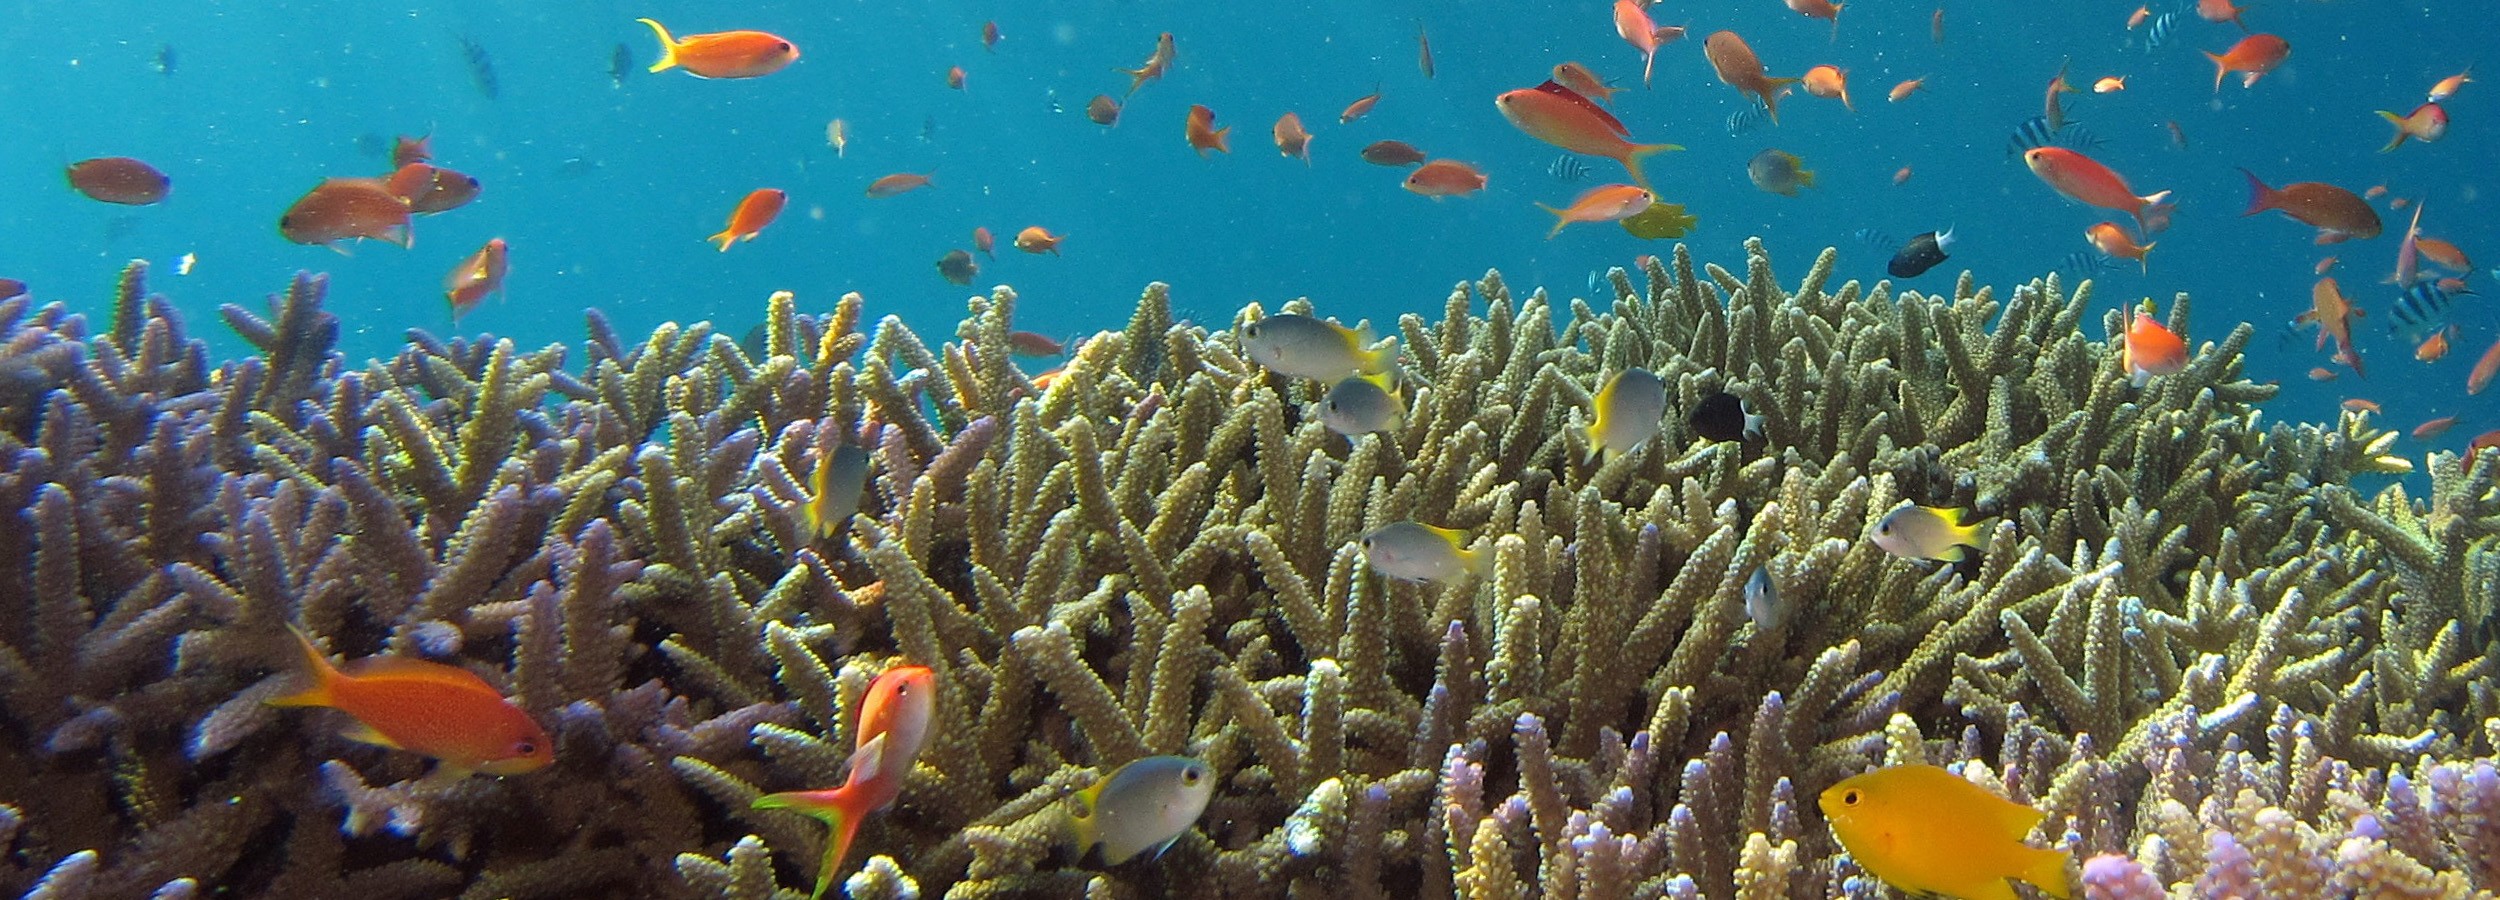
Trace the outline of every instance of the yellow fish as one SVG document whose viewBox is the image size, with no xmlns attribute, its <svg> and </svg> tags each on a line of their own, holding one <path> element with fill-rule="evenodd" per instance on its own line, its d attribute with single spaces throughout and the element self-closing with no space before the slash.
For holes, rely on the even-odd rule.
<svg viewBox="0 0 2500 900">
<path fill-rule="evenodd" d="M 1968 511 L 1957 508 L 1940 508 L 1911 505 L 1894 510 L 1877 523 L 1871 539 L 1877 546 L 1895 555 L 1907 558 L 1957 561 L 1971 557 L 1986 547 L 1993 519 L 1964 524 Z"/>
<path fill-rule="evenodd" d="M 1668 398 L 1662 380 L 1647 370 L 1635 367 L 1626 369 L 1607 380 L 1593 398 L 1593 420 L 1587 427 L 1590 457 L 1610 459 L 1634 450 L 1657 433 L 1665 412 Z"/>
<path fill-rule="evenodd" d="M 810 496 L 803 509 L 805 521 L 811 533 L 819 537 L 832 537 L 852 518 L 864 488 L 870 459 L 869 453 L 863 448 L 840 443 L 829 453 L 820 454 L 809 484 Z"/>
<path fill-rule="evenodd" d="M 1940 895 L 1968 900 L 2019 900 L 2007 879 L 2019 879 L 2060 900 L 2071 897 L 2065 852 L 2027 847 L 2022 840 L 2046 815 L 2039 810 L 2004 799 L 1944 769 L 1914 763 L 1846 778 L 1820 794 L 1819 805 L 1837 839 L 1863 869 L 1904 893 Z"/>
</svg>

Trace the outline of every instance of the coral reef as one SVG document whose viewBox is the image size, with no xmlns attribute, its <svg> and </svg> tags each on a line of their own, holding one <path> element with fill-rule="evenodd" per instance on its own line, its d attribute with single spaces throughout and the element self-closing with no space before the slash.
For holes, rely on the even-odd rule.
<svg viewBox="0 0 2500 900">
<path fill-rule="evenodd" d="M 339 355 L 319 276 L 222 319 L 259 353 L 218 364 L 132 265 L 105 326 L 21 296 L 0 306 L 0 546 L 0 702 L 10 732 L 0 789 L 0 888 L 43 897 L 801 897 L 825 829 L 752 800 L 840 780 L 861 692 L 896 658 L 937 670 L 937 723 L 895 809 L 869 819 L 838 878 L 851 897 L 1883 897 L 1824 830 L 1812 798 L 1837 780 L 1888 762 L 1932 761 L 2049 814 L 2033 841 L 2073 850 L 2086 897 L 2491 896 L 2500 886 L 2500 700 L 2493 687 L 2500 565 L 2500 454 L 2428 459 L 2429 499 L 2349 488 L 2354 477 L 2410 469 L 2368 419 L 2267 426 L 2240 357 L 2251 327 L 2204 335 L 2179 296 L 2168 325 L 2203 342 L 2186 370 L 2134 389 L 2117 364 L 2115 306 L 2051 277 L 2000 295 L 1963 277 L 1948 296 L 1831 281 L 1829 250 L 1789 289 L 1753 241 L 1742 274 L 1674 256 L 1612 274 L 1605 306 L 1514 295 L 1496 274 L 1453 290 L 1440 317 L 1399 320 L 1411 409 L 1397 431 L 1347 442 L 1307 410 L 1327 386 L 1276 377 L 1243 358 L 1234 335 L 1175 323 L 1161 284 L 1042 386 L 1010 361 L 1014 292 L 975 297 L 953 340 L 935 345 L 849 295 L 820 315 L 775 294 L 760 355 L 696 323 L 628 342 L 594 312 L 582 352 L 413 334 L 397 356 L 357 365 Z M 429 783 L 423 759 L 338 738 L 336 714 L 266 707 L 295 680 L 292 622 L 344 657 L 385 652 L 463 665 L 511 695 L 557 737 L 556 764 L 530 775 Z M 1201 825 L 1156 859 L 1091 867 L 1067 846 L 1065 798 L 1125 761 L 1181 752 L 1206 760 L 1221 782 Z M 1766 418 L 1762 442 L 1699 441 L 1678 415 L 1642 450 L 1593 463 L 1582 431 L 1591 389 L 1634 364 L 1660 375 L 1679 409 L 1725 389 Z M 1409 517 L 1467 531 L 1495 560 L 1488 575 L 1435 586 L 1383 580 L 1363 566 L 1361 533 Z M 1998 516 L 1985 553 L 1956 566 L 1896 559 L 1862 536 L 1903 501 Z M 872 482 L 847 530 L 821 539 L 804 522 L 806 472 L 840 443 L 872 449 Z M 1766 633 L 1744 616 L 1740 586 L 1762 568 L 1796 611 Z"/>
</svg>

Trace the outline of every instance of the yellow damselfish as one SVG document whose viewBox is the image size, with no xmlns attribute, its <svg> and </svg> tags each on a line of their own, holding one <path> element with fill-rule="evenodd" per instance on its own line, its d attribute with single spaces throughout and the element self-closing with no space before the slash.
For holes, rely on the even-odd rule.
<svg viewBox="0 0 2500 900">
<path fill-rule="evenodd" d="M 2061 900 L 2071 897 L 2065 852 L 2030 848 L 2022 840 L 2046 815 L 2035 808 L 2011 802 L 1944 769 L 1912 763 L 1847 778 L 1820 794 L 1819 805 L 1838 840 L 1862 869 L 1903 892 L 1976 900 L 2020 900 L 2007 879 L 2022 880 Z"/>
</svg>

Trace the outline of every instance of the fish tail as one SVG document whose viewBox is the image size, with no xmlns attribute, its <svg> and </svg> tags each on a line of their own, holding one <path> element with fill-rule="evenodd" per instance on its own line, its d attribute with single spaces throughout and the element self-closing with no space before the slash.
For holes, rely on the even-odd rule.
<svg viewBox="0 0 2500 900">
<path fill-rule="evenodd" d="M 2275 207 L 2275 191 L 2246 168 L 2238 170 L 2245 176 L 2250 192 L 2250 199 L 2241 216 L 2250 216 Z"/>
<path fill-rule="evenodd" d="M 1376 350 L 1364 351 L 1359 354 L 1361 372 L 1377 374 L 1392 371 L 1395 367 L 1400 347 L 1396 337 L 1391 335 L 1384 346 Z"/>
<path fill-rule="evenodd" d="M 305 670 L 309 673 L 312 684 L 303 690 L 267 700 L 267 705 L 281 707 L 327 707 L 335 705 L 334 687 L 343 676 L 330 663 L 308 633 L 301 628 L 290 624 L 289 631 L 296 639 L 306 661 Z"/>
<path fill-rule="evenodd" d="M 822 898 L 828 889 L 857 831 L 865 811 L 851 809 L 853 793 L 847 786 L 824 791 L 784 792 L 765 795 L 753 801 L 752 807 L 758 809 L 785 809 L 818 819 L 830 827 L 826 847 L 811 900 Z"/>
<path fill-rule="evenodd" d="M 2201 51 L 2216 65 L 2216 72 L 2214 80 L 2214 93 L 2218 95 L 2222 83 L 2229 70 L 2229 66 L 2223 56 L 2207 51 Z"/>
<path fill-rule="evenodd" d="M 2377 114 L 2388 121 L 2394 128 L 2394 134 L 2391 139 L 2379 152 L 2383 153 L 2392 151 L 2407 141 L 2410 135 L 2406 127 L 2405 117 L 2393 112 L 2385 110 L 2378 110 Z"/>
<path fill-rule="evenodd" d="M 2149 254 L 2157 247 L 2157 242 L 2149 242 L 2144 244 L 2139 248 L 2138 259 L 2143 273 L 2149 275 Z"/>
<path fill-rule="evenodd" d="M 1560 209 L 1539 202 L 1534 205 L 1543 210 L 1554 215 L 1557 220 L 1553 227 L 1549 232 L 1545 239 L 1550 240 L 1557 236 L 1570 222 L 1564 210 Z"/>
<path fill-rule="evenodd" d="M 1620 162 L 1627 170 L 1634 183 L 1645 189 L 1651 188 L 1642 169 L 1641 160 L 1645 157 L 1659 153 L 1681 151 L 1686 148 L 1675 144 L 1646 144 L 1631 146 L 1620 158 Z"/>
<path fill-rule="evenodd" d="M 2067 873 L 2067 854 L 2053 850 L 2031 850 L 2029 860 L 2024 870 L 2015 877 L 2038 888 L 2044 893 L 2058 900 L 2069 900 L 2072 895 Z"/>
<path fill-rule="evenodd" d="M 1786 87 L 1798 83 L 1800 79 L 1791 77 L 1766 79 L 1763 95 L 1763 101 L 1770 120 L 1775 126 L 1779 123 L 1777 111 L 1777 100 L 1786 93 Z"/>
<path fill-rule="evenodd" d="M 1213 130 L 1212 137 L 1214 147 L 1217 151 L 1229 154 L 1229 144 L 1228 135 L 1231 125 Z"/>
<path fill-rule="evenodd" d="M 1656 51 L 1653 43 L 1652 48 L 1645 53 L 1643 79 L 1644 89 L 1650 87 Z"/>
<path fill-rule="evenodd" d="M 677 66 L 676 52 L 678 44 L 662 24 L 650 18 L 641 18 L 636 20 L 649 27 L 655 34 L 660 45 L 660 56 L 646 71 L 652 73 L 658 73 Z"/>
<path fill-rule="evenodd" d="M 737 239 L 736 235 L 733 230 L 725 229 L 721 232 L 706 238 L 707 242 L 718 242 L 720 252 L 726 252 Z"/>
</svg>

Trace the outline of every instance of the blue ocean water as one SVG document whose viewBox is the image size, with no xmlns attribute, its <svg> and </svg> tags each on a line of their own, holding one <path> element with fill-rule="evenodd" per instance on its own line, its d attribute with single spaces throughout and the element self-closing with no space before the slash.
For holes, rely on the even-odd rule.
<svg viewBox="0 0 2500 900">
<path fill-rule="evenodd" d="M 2346 396 L 2380 401 L 2392 427 L 2463 413 L 2443 447 L 2500 424 L 2500 399 L 2464 396 L 2465 371 L 2500 332 L 2488 271 L 2459 303 L 2454 353 L 2430 365 L 2385 331 L 2389 271 L 2409 212 L 2387 211 L 2393 196 L 2427 201 L 2424 231 L 2500 263 L 2493 205 L 2500 84 L 2467 84 L 2445 140 L 2379 152 L 2390 131 L 2373 110 L 2410 111 L 2434 81 L 2472 65 L 2500 30 L 2500 8 L 2488 3 L 2254 2 L 2246 24 L 2290 40 L 2290 60 L 2252 87 L 2214 86 L 2204 51 L 2222 52 L 2241 31 L 2182 11 L 2164 47 L 2124 27 L 2134 1 L 1943 0 L 1944 42 L 1929 35 L 1936 1 L 1859 0 L 1831 28 L 1769 1 L 1657 4 L 1650 15 L 1693 36 L 1663 48 L 1646 90 L 1639 55 L 1614 33 L 1607 3 L 864 2 L 571 4 L 21 0 L 0 6 L 0 107 L 15 128 L 0 150 L 0 275 L 30 281 L 38 296 L 98 310 L 125 259 L 151 258 L 162 290 L 223 348 L 241 349 L 209 316 L 219 302 L 255 303 L 297 269 L 327 270 L 351 357 L 391 353 L 409 327 L 449 332 L 443 274 L 490 236 L 512 244 L 511 292 L 460 319 L 460 332 L 579 344 L 583 306 L 604 309 L 628 335 L 666 321 L 712 320 L 733 337 L 758 319 L 766 294 L 788 288 L 812 311 L 850 290 L 929 335 L 948 335 L 969 291 L 941 280 L 932 263 L 986 225 L 1002 244 L 973 285 L 1014 284 L 1025 328 L 1054 335 L 1120 326 L 1143 283 L 1170 281 L 1179 314 L 1218 327 L 1243 303 L 1311 296 L 1325 314 L 1385 323 L 1406 311 L 1436 314 L 1451 285 L 1497 267 L 1513 286 L 1583 297 L 1593 273 L 1672 246 L 1589 224 L 1543 239 L 1552 219 L 1537 210 L 1622 173 L 1603 159 L 1577 184 L 1547 174 L 1557 151 L 1506 124 L 1491 99 L 1576 59 L 1625 88 L 1614 106 L 1636 139 L 1688 146 L 1647 166 L 1655 187 L 1701 219 L 1688 241 L 1699 259 L 1741 268 L 1743 238 L 1761 235 L 1792 284 L 1824 245 L 1842 248 L 1842 277 L 1881 279 L 1888 252 L 1851 238 L 1861 228 L 1902 236 L 1954 227 L 1954 259 L 1907 286 L 1944 292 L 1965 267 L 2001 290 L 2058 266 L 2108 214 L 2061 200 L 2004 150 L 2011 129 L 2041 111 L 2044 84 L 2071 57 L 2070 116 L 2107 143 L 2092 152 L 2144 192 L 2172 189 L 2181 209 L 2143 275 L 2131 263 L 2098 276 L 2103 304 L 2193 294 L 2192 344 L 2256 322 L 2249 374 L 2286 385 L 2273 418 L 2329 419 Z M 280 238 L 277 215 L 322 177 L 382 175 L 390 136 L 432 133 L 437 163 L 480 177 L 485 193 L 471 206 L 418 220 L 413 250 L 365 241 L 346 256 Z M 1777 76 L 1826 62 L 1847 69 L 1857 110 L 1798 94 L 1783 100 L 1781 124 L 1731 137 L 1722 123 L 1748 101 L 1713 77 L 1699 39 L 1722 27 L 1740 32 Z M 2389 187 L 2383 237 L 2322 249 L 2277 213 L 2246 219 L 2239 165 L 2269 180 Z M 751 27 L 787 36 L 805 55 L 785 72 L 740 82 L 641 72 L 657 50 L 639 15 L 686 34 Z M 2345 290 L 2371 312 L 2358 332 L 2372 376 L 2313 385 L 2303 373 L 2327 360 L 2286 323 L 2307 306 L 2313 262 L 2332 252 Z M 1405 171 L 1362 163 L 1358 148 L 1391 137 L 1482 167 L 1491 181 L 1482 194 L 1433 202 L 1399 189 Z M 172 198 L 147 209 L 100 205 L 64 187 L 61 164 L 108 154 L 142 157 L 173 177 Z M 790 209 L 757 239 L 722 253 L 702 241 L 756 187 L 787 189 Z M 1085 121 L 1088 98 L 1121 92 L 1162 31 L 1176 35 L 1175 67 L 1135 94 L 1112 130 Z M 1750 186 L 1744 161 L 1766 147 L 1802 156 L 1819 187 L 1785 198 Z M 1202 158 L 1183 143 L 1181 118 L 1193 102 L 1214 108 L 1234 151 Z M 1268 127 L 1290 109 L 1315 131 L 1310 166 L 1275 153 Z M 935 187 L 883 200 L 862 196 L 877 175 L 933 171 Z M 1007 249 L 1017 229 L 1037 224 L 1067 236 L 1060 258 Z M 1337 111 L 1377 87 L 1384 95 L 1371 116 L 1341 126 Z M 851 129 L 845 156 L 826 146 L 826 123 L 840 116 Z M 1429 32 L 1438 77 L 1417 67 L 1417 27 Z M 1886 103 L 1891 84 L 1924 75 L 1926 92 Z M 463 45 L 481 48 L 494 73 L 491 97 Z M 2128 76 L 2124 93 L 2089 93 L 2102 75 Z M 638 64 L 619 81 L 609 71 L 619 44 Z M 982 22 L 995 21 L 1006 38 L 985 52 Z M 967 70 L 965 90 L 946 87 L 949 66 Z"/>
</svg>

